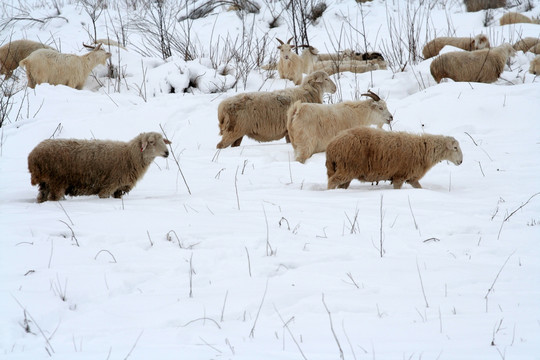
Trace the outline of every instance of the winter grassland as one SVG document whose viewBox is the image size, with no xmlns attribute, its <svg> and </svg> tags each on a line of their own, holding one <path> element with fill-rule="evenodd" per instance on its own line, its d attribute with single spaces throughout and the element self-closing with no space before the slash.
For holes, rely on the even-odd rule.
<svg viewBox="0 0 540 360">
<path fill-rule="evenodd" d="M 0 142 L 0 357 L 7 359 L 444 359 L 540 359 L 540 80 L 527 71 L 534 54 L 519 52 L 508 62 L 499 80 L 492 84 L 444 82 L 436 85 L 421 54 L 422 45 L 435 36 L 468 36 L 485 33 L 493 46 L 540 34 L 540 24 L 497 25 L 505 11 L 519 11 L 531 17 L 540 14 L 540 1 L 511 2 L 511 8 L 468 13 L 460 0 L 375 1 L 359 4 L 352 0 L 329 1 L 322 16 L 306 26 L 309 43 L 325 53 L 345 49 L 382 52 L 389 62 L 389 68 L 361 74 L 344 73 L 333 76 L 339 91 L 324 97 L 325 104 L 355 99 L 370 88 L 386 100 L 394 118 L 393 130 L 454 136 L 463 148 L 464 164 L 439 163 L 421 180 L 422 190 L 407 185 L 396 191 L 388 181 L 375 184 L 353 181 L 349 189 L 326 190 L 325 153 L 317 153 L 303 165 L 295 161 L 292 147 L 283 140 L 263 144 L 246 138 L 240 147 L 215 150 L 220 139 L 216 112 L 220 101 L 237 93 L 281 89 L 294 85 L 259 66 L 277 59 L 276 38 L 288 39 L 299 27 L 285 1 L 257 0 L 259 12 L 235 11 L 226 2 L 184 1 L 2 1 L 0 43 L 23 38 L 42 41 L 66 53 L 84 54 L 82 43 L 108 37 L 125 45 L 126 50 L 113 46 L 110 66 L 97 66 L 82 90 L 44 84 L 27 90 L 25 72 L 19 68 L 2 86 Z M 164 132 L 171 141 L 174 157 L 158 158 L 133 190 L 121 199 L 86 196 L 38 204 L 27 167 L 27 154 L 46 138 L 113 139 L 127 141 L 144 131 Z M 196 19 L 190 12 L 206 3 L 208 13 Z"/>
</svg>

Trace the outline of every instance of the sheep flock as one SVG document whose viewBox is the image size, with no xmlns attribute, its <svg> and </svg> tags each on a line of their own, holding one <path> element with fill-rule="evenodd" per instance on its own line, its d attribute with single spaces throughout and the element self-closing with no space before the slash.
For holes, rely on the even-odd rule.
<svg viewBox="0 0 540 360">
<path fill-rule="evenodd" d="M 380 137 L 382 145 L 395 140 L 403 151 L 420 140 L 411 134 L 390 135 L 391 130 L 381 130 L 384 124 L 390 125 L 392 120 L 392 99 L 384 100 L 364 83 L 366 90 L 361 96 L 367 96 L 368 100 L 325 103 L 324 95 L 336 93 L 340 73 L 348 72 L 357 73 L 371 72 L 388 69 L 389 56 L 382 51 L 359 51 L 350 48 L 324 53 L 309 44 L 293 43 L 294 35 L 285 41 L 275 37 L 279 58 L 278 62 L 260 66 L 260 71 L 269 72 L 276 70 L 280 78 L 293 83 L 288 88 L 271 91 L 244 92 L 220 98 L 217 111 L 219 133 L 222 137 L 216 148 L 239 147 L 244 136 L 263 142 L 285 139 L 292 144 L 297 162 L 305 163 L 314 153 L 326 151 L 329 146 L 327 165 L 329 182 L 328 188 L 347 187 L 351 179 L 356 178 L 366 181 L 392 181 L 395 188 L 400 188 L 405 181 L 419 188 L 418 179 L 432 166 L 441 160 L 450 158 L 445 155 L 424 166 L 421 175 L 397 178 L 395 174 L 366 175 L 363 170 L 340 182 L 336 178 L 341 177 L 338 167 L 355 168 L 361 152 L 373 153 L 375 141 L 370 141 L 369 150 L 359 149 L 355 144 L 363 137 Z M 165 146 L 169 141 L 151 133 L 154 141 L 161 144 L 159 152 L 138 151 L 141 135 L 128 144 L 82 140 L 44 140 L 29 154 L 28 161 L 32 185 L 39 185 L 38 202 L 61 199 L 66 195 L 92 195 L 120 197 L 129 191 L 142 176 L 155 156 L 168 156 Z M 90 50 L 82 55 L 64 53 L 52 45 L 29 39 L 7 41 L 0 49 L 0 72 L 8 80 L 19 65 L 26 73 L 27 86 L 32 89 L 40 84 L 63 85 L 79 90 L 83 90 L 95 67 L 112 67 L 110 49 L 116 47 L 118 51 L 129 51 L 124 45 L 108 37 L 92 41 L 93 45 L 83 45 Z M 430 62 L 431 75 L 437 84 L 447 79 L 453 81 L 493 83 L 498 80 L 505 67 L 518 51 L 539 54 L 540 39 L 532 37 L 521 38 L 513 44 L 493 44 L 486 34 L 480 33 L 462 37 L 452 36 L 428 38 L 422 50 L 423 59 Z M 500 20 L 501 26 L 514 26 L 518 23 L 535 24 L 536 20 L 515 12 L 507 12 Z M 375 167 L 386 168 L 391 163 L 398 161 L 399 157 L 396 151 L 387 156 L 376 156 L 368 161 Z M 109 165 L 127 157 L 131 165 L 140 169 L 136 171 L 117 165 Z M 529 72 L 536 75 L 540 71 L 538 56 L 531 61 Z M 110 166 L 118 167 L 121 180 L 114 180 Z M 79 166 L 88 171 L 89 181 L 84 179 Z M 412 171 L 412 164 L 401 170 L 404 174 Z M 341 154 L 346 148 L 355 150 L 354 154 Z M 68 163 L 78 164 L 68 171 Z M 377 127 L 378 131 L 367 130 L 373 125 Z M 460 51 L 446 51 L 455 47 Z M 420 139 L 429 139 L 427 134 Z M 142 160 L 142 165 L 133 165 Z M 457 140 L 451 141 L 458 147 Z M 338 75 L 333 81 L 331 75 Z M 121 154 L 123 150 L 131 155 Z M 459 160 L 449 159 L 457 164 Z M 64 151 L 67 155 L 59 156 Z"/>
</svg>

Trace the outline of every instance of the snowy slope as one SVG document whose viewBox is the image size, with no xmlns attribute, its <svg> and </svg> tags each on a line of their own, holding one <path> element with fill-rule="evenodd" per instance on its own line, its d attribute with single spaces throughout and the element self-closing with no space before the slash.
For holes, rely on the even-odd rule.
<svg viewBox="0 0 540 360">
<path fill-rule="evenodd" d="M 353 181 L 348 190 L 326 190 L 325 153 L 316 154 L 303 165 L 294 161 L 292 147 L 283 140 L 264 144 L 245 138 L 240 147 L 218 150 L 217 106 L 222 99 L 246 91 L 283 89 L 294 85 L 256 68 L 234 85 L 234 72 L 225 75 L 213 68 L 208 43 L 223 47 L 225 36 L 234 38 L 243 31 L 241 19 L 220 6 L 210 15 L 192 22 L 192 34 L 201 58 L 185 62 L 178 54 L 164 61 L 156 54 L 140 54 L 145 38 L 131 29 L 126 51 L 113 49 L 113 62 L 121 65 L 126 76 L 121 84 L 106 78 L 106 68 L 96 68 L 95 75 L 82 91 L 45 84 L 15 93 L 9 119 L 0 130 L 0 355 L 7 359 L 94 359 L 98 358 L 163 359 L 325 359 L 342 357 L 349 359 L 540 359 L 540 182 L 540 83 L 527 69 L 533 54 L 517 53 L 496 84 L 442 82 L 436 85 L 429 72 L 430 60 L 408 65 L 403 72 L 389 69 L 363 74 L 344 73 L 334 78 L 339 92 L 325 98 L 326 103 L 355 98 L 369 88 L 385 98 L 394 116 L 393 130 L 451 135 L 459 141 L 465 158 L 460 167 L 442 161 L 420 181 L 424 189 L 395 189 L 387 182 L 372 184 Z M 59 202 L 36 203 L 37 188 L 31 187 L 26 158 L 35 146 L 46 137 L 129 140 L 143 131 L 161 131 L 160 125 L 170 140 L 177 160 L 158 158 L 137 186 L 121 200 L 74 196 Z M 353 0 L 331 2 L 319 23 L 309 28 L 313 46 L 331 51 L 343 27 L 343 46 L 363 50 L 358 33 L 364 13 L 368 50 L 381 51 L 390 34 L 388 18 L 407 20 L 406 2 L 376 0 L 360 8 Z M 412 0 L 429 18 L 429 28 L 420 27 L 422 42 L 426 34 L 469 36 L 484 31 L 494 45 L 540 34 L 539 24 L 495 25 L 504 10 L 494 10 L 491 26 L 483 28 L 484 13 L 466 13 L 459 1 L 433 1 L 429 9 Z M 88 42 L 89 17 L 80 2 L 61 3 L 61 16 L 41 25 L 20 21 L 3 28 L 0 38 L 34 38 L 62 44 L 62 52 L 83 53 L 81 42 Z M 281 3 L 260 1 L 261 13 L 246 17 L 255 37 L 268 34 L 267 54 L 275 51 L 274 37 L 289 38 L 288 22 L 269 30 L 268 20 Z M 111 2 L 106 16 L 98 18 L 98 32 L 102 38 L 121 17 L 135 16 Z M 42 1 L 28 7 L 36 19 L 56 13 L 53 5 Z M 25 73 L 17 69 L 14 86 L 24 90 Z M 18 7 L 3 5 L 3 18 L 16 16 Z M 534 1 L 535 8 L 525 14 L 536 17 L 540 12 L 540 2 Z"/>
</svg>

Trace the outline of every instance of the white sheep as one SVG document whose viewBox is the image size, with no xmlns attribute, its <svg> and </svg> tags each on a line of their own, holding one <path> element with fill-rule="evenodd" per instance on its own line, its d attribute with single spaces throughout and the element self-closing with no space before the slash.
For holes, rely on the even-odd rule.
<svg viewBox="0 0 540 360">
<path fill-rule="evenodd" d="M 478 34 L 474 38 L 466 37 L 438 37 L 430 41 L 424 46 L 423 51 L 422 50 L 424 59 L 427 59 L 432 57 L 438 55 L 442 48 L 448 45 L 451 46 L 460 48 L 467 51 L 479 50 L 490 47 L 490 42 L 486 35 L 482 34 Z"/>
<path fill-rule="evenodd" d="M 119 198 L 129 192 L 142 177 L 157 156 L 168 157 L 169 153 L 166 146 L 170 141 L 163 138 L 161 134 L 154 132 L 140 134 L 129 142 L 96 140 L 54 139 L 44 140 L 35 147 L 28 156 L 28 167 L 31 174 L 31 185 L 39 185 L 38 202 L 43 202 L 48 200 L 55 201 L 62 199 L 65 195 L 77 196 L 82 195 L 99 195 L 100 198 L 112 197 Z"/>
<path fill-rule="evenodd" d="M 330 75 L 343 72 L 362 73 L 370 71 L 386 69 L 387 66 L 385 61 L 374 59 L 376 60 L 369 60 L 365 61 L 361 60 L 345 60 L 341 62 L 327 61 L 321 61 L 314 64 L 313 69 L 314 71 L 319 70 L 325 71 Z"/>
<path fill-rule="evenodd" d="M 122 49 L 127 51 L 127 48 L 122 45 L 117 41 L 107 38 L 103 38 L 105 39 L 98 39 L 94 41 L 94 44 L 98 45 L 101 44 L 109 46 L 114 46 Z"/>
<path fill-rule="evenodd" d="M 47 49 L 36 50 L 26 58 L 20 61 L 20 66 L 25 68 L 28 80 L 28 87 L 33 88 L 38 84 L 47 83 L 54 85 L 65 85 L 77 89 L 82 89 L 87 78 L 94 67 L 100 64 L 105 65 L 106 61 L 111 57 L 110 53 L 103 50 L 100 43 L 97 47 L 90 47 L 93 49 L 88 53 L 81 56 L 59 53 L 53 50 Z"/>
<path fill-rule="evenodd" d="M 322 97 L 325 92 L 335 93 L 336 85 L 324 71 L 317 71 L 306 76 L 300 86 L 271 92 L 259 92 L 239 94 L 224 100 L 218 105 L 218 116 L 221 139 L 216 148 L 225 148 L 229 146 L 239 146 L 244 135 L 259 141 L 268 141 L 277 140 L 287 136 L 287 111 L 291 104 L 298 100 L 303 102 L 322 103 Z"/>
<path fill-rule="evenodd" d="M 529 71 L 532 74 L 536 75 L 540 75 L 540 55 L 538 55 L 531 61 Z"/>
<path fill-rule="evenodd" d="M 292 37 L 285 43 L 276 37 L 276 40 L 281 44 L 277 47 L 280 51 L 280 58 L 277 65 L 277 68 L 280 78 L 284 79 L 288 79 L 294 82 L 295 85 L 299 85 L 302 81 L 303 65 L 304 67 L 301 57 L 291 51 L 296 46 L 288 43 L 293 39 Z"/>
<path fill-rule="evenodd" d="M 385 131 L 380 129 L 365 127 L 356 127 L 342 132 L 328 144 L 326 152 L 326 164 L 328 180 L 328 189 L 342 188 L 346 189 L 354 178 L 366 182 L 392 181 L 394 189 L 400 189 L 406 181 L 415 188 L 421 188 L 419 181 L 433 166 L 444 160 L 450 161 L 459 166 L 463 160 L 463 155 L 458 142 L 455 138 L 446 136 L 425 134 L 417 135 L 403 132 Z"/>
<path fill-rule="evenodd" d="M 304 46 L 305 48 L 301 54 L 301 58 L 303 62 L 303 73 L 307 74 L 317 70 L 324 70 L 330 75 L 341 71 L 362 72 L 380 69 L 386 69 L 386 63 L 381 53 L 373 52 L 359 53 L 349 49 L 343 51 L 337 54 L 319 54 L 318 50 L 312 46 Z M 374 64 L 379 65 L 376 69 Z M 360 71 L 364 68 L 364 71 Z M 340 70 L 342 68 L 345 70 Z"/>
<path fill-rule="evenodd" d="M 28 56 L 33 52 L 39 49 L 47 49 L 57 51 L 47 45 L 37 42 L 29 40 L 15 40 L 0 47 L 0 74 L 6 75 L 6 79 L 11 77 L 14 70 L 19 66 L 19 62 Z"/>
<path fill-rule="evenodd" d="M 537 19 L 533 20 L 526 16 L 522 14 L 515 12 L 508 12 L 503 15 L 500 19 L 500 25 L 505 25 L 519 23 L 538 23 Z"/>
<path fill-rule="evenodd" d="M 444 78 L 449 78 L 455 81 L 492 83 L 497 80 L 502 72 L 509 57 L 514 55 L 515 51 L 510 44 L 506 43 L 498 47 L 470 52 L 464 51 L 446 53 L 441 55 L 432 61 L 430 68 L 431 73 L 438 84 Z"/>
<path fill-rule="evenodd" d="M 390 124 L 394 118 L 387 108 L 386 102 L 373 92 L 370 91 L 361 95 L 370 97 L 370 99 L 362 101 L 348 101 L 331 105 L 295 102 L 288 111 L 287 118 L 287 128 L 291 143 L 294 149 L 296 160 L 303 163 L 315 153 L 325 151 L 328 144 L 339 132 L 354 127 L 376 125 L 379 129 L 385 124 Z"/>
</svg>

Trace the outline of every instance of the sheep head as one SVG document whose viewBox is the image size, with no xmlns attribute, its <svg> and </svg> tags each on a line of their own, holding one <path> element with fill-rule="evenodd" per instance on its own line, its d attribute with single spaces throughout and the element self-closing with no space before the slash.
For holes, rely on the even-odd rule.
<svg viewBox="0 0 540 360">
<path fill-rule="evenodd" d="M 333 82 L 325 71 L 319 70 L 312 73 L 305 77 L 301 85 L 307 84 L 311 84 L 310 85 L 316 88 L 321 88 L 323 92 L 335 93 L 337 89 L 335 83 Z"/>
<path fill-rule="evenodd" d="M 167 147 L 167 145 L 172 143 L 167 139 L 162 137 L 162 135 L 156 132 L 151 132 L 147 133 L 141 133 L 138 137 L 140 148 L 142 153 L 144 157 L 153 160 L 155 157 L 160 156 L 167 158 L 169 154 Z"/>
<path fill-rule="evenodd" d="M 446 150 L 445 155 L 443 160 L 447 160 L 450 161 L 456 165 L 460 165 L 462 163 L 463 159 L 463 155 L 460 146 L 458 142 L 455 138 L 451 137 L 445 137 L 446 146 Z"/>
<path fill-rule="evenodd" d="M 293 38 L 292 37 L 286 42 L 288 43 L 285 43 L 281 40 L 278 38 L 275 39 L 281 44 L 277 47 L 280 51 L 280 58 L 288 61 L 292 54 L 292 49 L 295 48 L 295 45 L 291 45 L 290 42 Z"/>
<path fill-rule="evenodd" d="M 375 93 L 368 89 L 368 93 L 361 94 L 361 96 L 368 96 L 373 100 L 367 100 L 372 102 L 370 104 L 370 108 L 372 111 L 372 116 L 376 116 L 381 118 L 386 124 L 390 125 L 393 120 L 393 116 L 387 108 L 386 102 L 383 100 Z"/>
<path fill-rule="evenodd" d="M 480 50 L 486 48 L 490 48 L 490 44 L 489 40 L 486 35 L 482 34 L 479 34 L 472 39 L 471 44 L 471 49 Z"/>
</svg>

